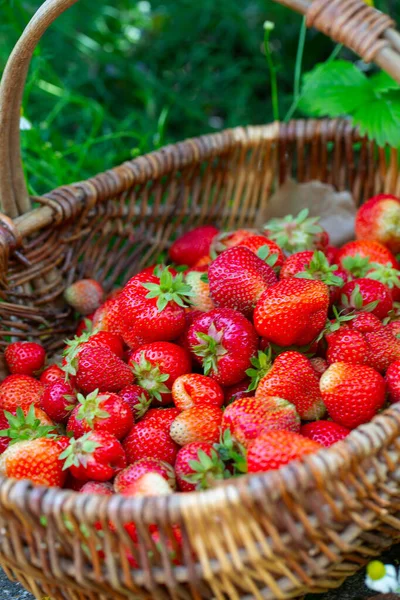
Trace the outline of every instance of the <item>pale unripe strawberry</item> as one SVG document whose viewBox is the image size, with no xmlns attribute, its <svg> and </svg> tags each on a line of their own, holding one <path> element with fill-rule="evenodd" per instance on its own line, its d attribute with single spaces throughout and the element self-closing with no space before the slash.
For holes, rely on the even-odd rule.
<svg viewBox="0 0 400 600">
<path fill-rule="evenodd" d="M 83 279 L 74 283 L 67 288 L 64 293 L 64 297 L 67 303 L 78 312 L 83 315 L 89 315 L 98 309 L 102 303 L 104 298 L 104 291 L 101 285 L 96 281 L 92 279 Z"/>
</svg>

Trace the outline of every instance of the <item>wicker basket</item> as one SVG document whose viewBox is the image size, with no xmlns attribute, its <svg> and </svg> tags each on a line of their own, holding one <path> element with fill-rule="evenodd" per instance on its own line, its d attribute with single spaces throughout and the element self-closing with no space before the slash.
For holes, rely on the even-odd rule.
<svg viewBox="0 0 400 600">
<path fill-rule="evenodd" d="M 0 563 L 9 575 L 17 577 L 38 599 L 113 600 L 144 598 L 200 599 L 287 598 L 335 587 L 378 552 L 400 539 L 400 408 L 394 406 L 369 424 L 358 428 L 343 443 L 274 472 L 244 478 L 207 492 L 143 499 L 107 498 L 33 486 L 25 481 L 0 480 Z M 19 152 L 19 110 L 25 78 L 33 49 L 50 23 L 77 0 L 47 0 L 29 25 L 15 49 L 4 74 L 0 94 L 0 195 L 5 215 L 0 215 L 0 345 L 5 346 L 11 331 L 14 338 L 46 338 L 49 350 L 55 350 L 71 327 L 71 313 L 62 303 L 62 289 L 74 279 L 93 275 L 109 289 L 122 274 L 126 280 L 168 246 L 170 238 L 186 229 L 209 221 L 225 228 L 251 225 L 272 191 L 292 175 L 300 181 L 316 179 L 333 184 L 339 190 L 350 189 L 358 202 L 377 192 L 400 193 L 397 151 L 386 152 L 360 137 L 346 121 L 303 121 L 229 130 L 173 145 L 134 160 L 84 182 L 60 188 L 40 198 L 29 198 L 24 181 Z M 307 16 L 308 22 L 357 51 L 366 60 L 373 60 L 400 81 L 400 37 L 392 28 L 392 20 L 357 0 L 313 0 L 280 0 Z M 183 541 L 176 565 L 171 562 L 166 546 L 175 547 L 172 525 L 180 525 Z M 137 526 L 139 545 L 135 549 L 123 526 L 133 520 Z M 159 526 L 161 546 L 156 548 L 148 533 L 150 523 Z M 133 570 L 126 557 L 127 546 L 139 565 Z M 31 210 L 33 199 L 40 207 Z M 94 525 L 101 521 L 103 532 Z"/>
</svg>

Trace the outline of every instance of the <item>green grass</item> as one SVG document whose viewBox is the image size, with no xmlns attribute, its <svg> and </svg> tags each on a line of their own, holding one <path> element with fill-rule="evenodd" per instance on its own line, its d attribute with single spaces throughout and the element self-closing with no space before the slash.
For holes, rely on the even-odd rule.
<svg viewBox="0 0 400 600">
<path fill-rule="evenodd" d="M 133 0 L 81 0 L 58 19 L 45 36 L 34 57 L 24 99 L 24 114 L 32 124 L 32 130 L 22 132 L 23 155 L 30 188 L 33 193 L 40 194 L 58 185 L 85 178 L 137 155 L 173 141 L 226 127 L 267 122 L 273 119 L 269 75 L 263 50 L 263 23 L 267 18 L 277 24 L 270 41 L 278 76 L 280 112 L 285 115 L 292 102 L 294 67 L 301 17 L 268 0 L 201 0 L 157 0 L 137 2 Z M 0 0 L 0 71 L 23 28 L 39 4 L 39 0 Z M 305 71 L 329 55 L 334 45 L 321 34 L 308 32 L 303 64 Z M 382 0 L 381 8 L 388 8 Z"/>
</svg>

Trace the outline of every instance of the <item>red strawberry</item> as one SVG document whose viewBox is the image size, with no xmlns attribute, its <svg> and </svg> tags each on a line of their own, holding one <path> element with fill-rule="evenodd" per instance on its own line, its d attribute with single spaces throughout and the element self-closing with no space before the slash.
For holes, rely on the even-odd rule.
<svg viewBox="0 0 400 600">
<path fill-rule="evenodd" d="M 376 331 L 382 328 L 382 324 L 378 317 L 372 313 L 366 312 L 361 312 L 354 315 L 352 319 L 348 323 L 350 328 L 351 328 L 362 333 Z"/>
<path fill-rule="evenodd" d="M 387 265 L 382 265 L 377 263 L 373 263 L 368 266 L 373 268 L 366 273 L 365 277 L 371 279 L 378 281 L 385 285 L 391 290 L 393 301 L 397 302 L 400 301 L 400 272 L 398 268 L 394 268 L 389 262 Z"/>
<path fill-rule="evenodd" d="M 117 334 L 105 331 L 100 331 L 94 333 L 90 332 L 84 333 L 79 337 L 75 336 L 72 340 L 67 340 L 65 349 L 63 353 L 64 357 L 63 362 L 63 368 L 70 376 L 77 367 L 78 363 L 78 355 L 84 350 L 86 350 L 91 347 L 96 347 L 98 346 L 105 347 L 118 357 L 122 359 L 124 354 L 124 350 L 122 338 Z"/>
<path fill-rule="evenodd" d="M 220 408 L 212 406 L 195 406 L 179 414 L 171 425 L 170 432 L 171 437 L 175 442 L 181 446 L 194 442 L 204 442 L 215 443 L 219 440 L 222 416 L 223 414 Z"/>
<path fill-rule="evenodd" d="M 55 487 L 62 487 L 66 479 L 66 475 L 62 463 L 59 459 L 60 454 L 66 447 L 69 441 L 67 437 L 62 437 L 51 439 L 44 437 L 22 441 L 18 441 L 8 447 L 0 457 L 0 473 L 5 476 L 16 479 L 29 479 L 33 484 Z"/>
<path fill-rule="evenodd" d="M 9 422 L 5 414 L 5 410 L 0 410 L 0 454 L 2 454 L 8 446 L 11 440 L 4 432 L 5 430 L 9 428 Z"/>
<path fill-rule="evenodd" d="M 397 197 L 387 194 L 380 194 L 371 198 L 359 208 L 357 212 L 355 225 L 356 237 L 359 240 L 376 240 L 384 245 L 395 254 L 400 252 L 400 201 Z"/>
<path fill-rule="evenodd" d="M 382 327 L 380 330 L 372 332 L 365 333 L 364 336 L 368 344 L 370 357 L 369 364 L 378 371 L 385 372 L 392 363 L 400 359 L 400 339 L 387 327 Z"/>
<path fill-rule="evenodd" d="M 371 312 L 380 319 L 385 318 L 393 307 L 393 301 L 389 288 L 380 282 L 365 278 L 359 278 L 348 282 L 343 287 L 341 293 L 341 306 L 347 311 L 351 311 L 355 310 Z"/>
<path fill-rule="evenodd" d="M 179 447 L 172 439 L 170 434 L 150 421 L 145 420 L 134 425 L 130 432 L 123 442 L 123 446 L 125 450 L 129 464 L 133 463 L 144 458 L 152 458 L 174 464 Z"/>
<path fill-rule="evenodd" d="M 343 325 L 340 329 L 331 333 L 326 336 L 328 347 L 326 355 L 328 363 L 343 362 L 368 365 L 370 361 L 369 347 L 363 333 Z"/>
<path fill-rule="evenodd" d="M 135 419 L 139 419 L 144 416 L 148 409 L 151 403 L 152 399 L 149 393 L 145 389 L 138 385 L 133 384 L 125 387 L 118 394 L 129 406 Z"/>
<path fill-rule="evenodd" d="M 175 465 L 176 474 L 179 490 L 187 492 L 212 487 L 216 480 L 220 480 L 224 478 L 225 467 L 218 455 L 212 444 L 205 442 L 193 442 L 182 447 L 177 454 Z"/>
<path fill-rule="evenodd" d="M 42 394 L 44 389 L 43 385 L 33 378 L 27 375 L 19 375 L 15 374 L 9 376 L 4 379 L 0 386 L 0 408 L 10 411 L 12 411 L 19 406 L 24 407 L 28 407 L 32 404 L 39 405 Z"/>
<path fill-rule="evenodd" d="M 210 376 L 223 386 L 232 385 L 239 382 L 245 377 L 246 371 L 251 365 L 251 359 L 257 351 L 258 340 L 256 332 L 251 323 L 241 313 L 228 308 L 223 309 L 215 309 L 206 314 L 201 315 L 195 319 L 188 332 L 188 340 L 191 351 L 196 359 L 203 365 L 205 375 Z"/>
<path fill-rule="evenodd" d="M 175 344 L 168 342 L 155 342 L 138 347 L 132 354 L 129 360 L 129 365 L 132 369 L 137 384 L 144 388 L 153 399 L 160 403 L 167 404 L 172 401 L 171 389 L 174 382 L 178 377 L 191 372 L 191 358 L 188 352 L 183 348 Z"/>
<path fill-rule="evenodd" d="M 147 472 L 124 489 L 123 494 L 125 496 L 155 496 L 172 494 L 173 490 L 163 476 L 155 472 Z"/>
<path fill-rule="evenodd" d="M 303 355 L 298 352 L 292 351 L 288 351 L 279 355 L 275 360 L 271 368 L 261 380 L 256 390 L 255 397 L 261 400 L 269 396 L 277 396 L 286 400 L 294 405 L 301 418 L 307 420 L 319 419 L 325 414 L 325 408 L 321 396 L 318 378 L 309 360 Z"/>
<path fill-rule="evenodd" d="M 243 229 L 239 229 L 232 231 L 219 233 L 213 240 L 210 250 L 210 255 L 214 258 L 219 254 L 229 248 L 235 247 L 243 244 L 244 241 L 250 237 L 261 234 L 258 230 Z"/>
<path fill-rule="evenodd" d="M 251 317 L 255 306 L 260 296 L 269 286 L 277 281 L 276 275 L 272 268 L 259 258 L 250 250 L 241 246 L 228 249 L 221 254 L 209 265 L 208 276 L 211 296 L 216 306 L 238 310 L 246 316 Z"/>
<path fill-rule="evenodd" d="M 319 280 L 325 283 L 329 287 L 330 299 L 331 303 L 336 302 L 340 296 L 340 289 L 348 279 L 347 273 L 335 264 L 331 265 L 325 255 L 322 251 L 306 251 L 294 254 L 288 257 L 280 273 L 280 279 L 286 279 L 292 277 L 296 277 L 306 279 Z"/>
<path fill-rule="evenodd" d="M 296 217 L 289 215 L 283 218 L 273 218 L 263 226 L 267 236 L 278 244 L 280 248 L 290 254 L 312 249 L 319 249 L 323 250 L 329 243 L 329 236 L 320 225 L 318 217 L 308 218 L 309 210 L 304 208 Z"/>
<path fill-rule="evenodd" d="M 133 373 L 126 364 L 106 347 L 102 346 L 90 346 L 84 349 L 77 355 L 77 368 L 70 367 L 69 371 L 72 375 L 76 375 L 76 384 L 84 393 L 88 394 L 97 389 L 101 392 L 116 392 L 120 390 L 131 383 L 133 379 Z"/>
<path fill-rule="evenodd" d="M 74 283 L 67 288 L 64 293 L 64 297 L 67 303 L 75 309 L 78 312 L 83 315 L 88 315 L 96 310 L 102 303 L 104 296 L 104 291 L 101 285 L 96 281 L 92 279 L 83 279 Z"/>
<path fill-rule="evenodd" d="M 280 346 L 305 345 L 313 341 L 323 328 L 326 322 L 329 304 L 329 296 L 328 287 L 323 283 L 319 281 L 292 278 L 280 281 L 265 291 L 258 301 L 254 313 L 254 324 L 258 334 Z"/>
<path fill-rule="evenodd" d="M 319 443 L 323 446 L 328 447 L 345 438 L 352 431 L 335 422 L 324 420 L 304 424 L 301 428 L 300 433 L 304 436 Z"/>
<path fill-rule="evenodd" d="M 282 466 L 287 464 L 293 460 L 301 459 L 304 456 L 315 452 L 324 447 L 317 442 L 290 431 L 268 431 L 263 433 L 249 444 L 247 457 L 248 465 L 248 473 L 255 473 L 278 469 Z"/>
<path fill-rule="evenodd" d="M 250 377 L 246 377 L 244 380 L 236 384 L 224 388 L 224 404 L 227 406 L 232 402 L 240 398 L 249 397 L 253 396 L 254 392 L 248 389 L 251 383 Z"/>
<path fill-rule="evenodd" d="M 336 257 L 338 252 L 339 248 L 330 245 L 323 249 L 323 251 L 327 258 L 329 263 L 332 265 L 337 263 Z"/>
<path fill-rule="evenodd" d="M 390 401 L 393 403 L 400 401 L 400 360 L 396 360 L 398 361 L 392 363 L 387 370 L 385 378 Z"/>
<path fill-rule="evenodd" d="M 127 403 L 115 393 L 100 393 L 96 390 L 85 397 L 80 394 L 77 397 L 79 403 L 74 409 L 68 421 L 67 427 L 67 431 L 72 433 L 75 438 L 80 438 L 83 434 L 92 430 L 110 433 L 120 440 L 126 436 L 132 428 L 134 421 L 131 409 Z"/>
<path fill-rule="evenodd" d="M 205 255 L 209 254 L 211 244 L 214 238 L 219 232 L 219 230 L 212 226 L 206 225 L 198 227 L 187 232 L 176 240 L 171 246 L 169 250 L 169 256 L 172 262 L 178 265 L 185 265 L 192 266 Z"/>
<path fill-rule="evenodd" d="M 246 238 L 239 244 L 249 249 L 275 270 L 279 270 L 283 265 L 285 261 L 285 256 L 279 246 L 274 241 L 269 239 L 262 235 L 252 235 Z"/>
<path fill-rule="evenodd" d="M 207 274 L 205 272 L 192 270 L 190 272 L 186 272 L 185 277 L 185 281 L 192 288 L 191 304 L 194 309 L 203 312 L 211 311 L 215 306 L 210 294 L 210 287 Z"/>
<path fill-rule="evenodd" d="M 363 277 L 366 271 L 371 263 L 376 263 L 384 265 L 390 263 L 394 268 L 398 268 L 398 264 L 394 255 L 383 245 L 375 241 L 359 240 L 346 243 L 337 253 L 336 259 L 339 265 L 355 277 Z"/>
<path fill-rule="evenodd" d="M 110 298 L 96 310 L 93 316 L 93 329 L 112 332 L 118 334 L 120 333 L 119 302 L 119 293 L 117 296 Z"/>
<path fill-rule="evenodd" d="M 127 283 L 118 298 L 120 326 L 124 340 L 130 347 L 135 349 L 142 344 L 159 341 L 169 341 L 178 337 L 183 332 L 185 325 L 184 299 L 192 294 L 190 286 L 183 281 L 183 276 L 181 272 L 174 278 L 168 269 L 164 269 L 160 276 L 138 274 Z"/>
<path fill-rule="evenodd" d="M 281 398 L 271 396 L 262 399 L 250 398 L 241 398 L 233 402 L 225 409 L 221 425 L 222 430 L 230 429 L 233 438 L 246 447 L 254 439 L 260 435 L 263 431 L 272 430 L 286 430 L 299 432 L 300 428 L 300 419 L 293 404 Z"/>
<path fill-rule="evenodd" d="M 112 496 L 114 492 L 113 493 L 113 489 L 112 484 L 106 482 L 92 481 L 88 481 L 81 486 L 78 493 L 82 493 L 97 494 L 107 496 Z"/>
<path fill-rule="evenodd" d="M 181 412 L 181 410 L 177 408 L 152 408 L 143 417 L 140 422 L 143 423 L 145 422 L 150 425 L 167 433 L 169 433 L 171 424 L 175 419 Z"/>
<path fill-rule="evenodd" d="M 370 421 L 375 414 L 383 407 L 385 400 L 385 383 L 383 378 L 379 373 L 369 366 L 352 364 L 341 362 L 336 362 L 329 367 L 322 376 L 320 380 L 321 395 L 331 417 L 334 421 L 347 428 L 352 429 L 363 423 Z"/>
<path fill-rule="evenodd" d="M 22 341 L 12 343 L 7 347 L 4 354 L 7 366 L 10 373 L 15 374 L 29 375 L 32 376 L 43 368 L 46 357 L 45 349 L 39 344 L 32 342 L 26 342 Z"/>
<path fill-rule="evenodd" d="M 222 389 L 217 382 L 210 378 L 200 374 L 191 373 L 178 377 L 175 381 L 172 387 L 172 395 L 175 406 L 181 410 L 185 410 L 194 406 L 214 406 L 221 407 L 224 401 L 224 394 Z"/>
<path fill-rule="evenodd" d="M 84 333 L 92 332 L 93 328 L 93 318 L 95 313 L 93 312 L 80 320 L 77 326 L 77 328 L 75 334 L 78 338 L 79 337 Z"/>
<path fill-rule="evenodd" d="M 114 483 L 114 490 L 118 493 L 123 493 L 126 488 L 145 474 L 150 472 L 157 473 L 163 477 L 168 483 L 173 490 L 176 487 L 175 474 L 173 467 L 168 463 L 152 458 L 143 458 L 128 466 L 116 476 Z"/>
<path fill-rule="evenodd" d="M 70 415 L 74 405 L 77 403 L 77 399 L 76 394 L 70 383 L 61 379 L 58 379 L 46 386 L 40 399 L 40 408 L 48 414 L 51 419 L 57 423 L 65 423 Z"/>
<path fill-rule="evenodd" d="M 88 481 L 90 480 L 103 482 L 109 480 L 126 466 L 126 455 L 120 443 L 116 437 L 106 432 L 94 431 L 90 431 L 78 439 L 70 438 L 68 447 L 64 450 L 60 456 L 60 460 L 65 460 L 63 470 L 69 469 L 72 476 L 79 480 Z"/>
<path fill-rule="evenodd" d="M 54 364 L 47 367 L 42 373 L 40 377 L 40 384 L 46 385 L 58 380 L 65 380 L 65 372 L 58 365 Z"/>
</svg>

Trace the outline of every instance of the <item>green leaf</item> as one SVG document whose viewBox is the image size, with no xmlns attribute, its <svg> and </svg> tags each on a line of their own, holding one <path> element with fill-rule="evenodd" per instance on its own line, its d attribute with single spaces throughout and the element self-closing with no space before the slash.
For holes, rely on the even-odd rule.
<svg viewBox="0 0 400 600">
<path fill-rule="evenodd" d="M 400 85 L 384 71 L 381 71 L 369 77 L 369 81 L 373 87 L 375 93 L 380 93 L 385 92 L 393 90 L 400 90 Z"/>
<path fill-rule="evenodd" d="M 359 126 L 361 135 L 365 135 L 376 141 L 379 146 L 383 146 L 386 144 L 396 147 L 400 147 L 400 91 L 391 91 L 382 95 L 369 98 L 354 111 L 353 118 L 353 124 Z"/>
<path fill-rule="evenodd" d="M 369 99 L 374 96 L 372 88 L 366 76 L 352 63 L 344 60 L 338 60 L 327 63 L 318 64 L 312 71 L 304 75 L 299 109 L 310 116 L 326 116 L 335 117 L 353 113 L 354 110 L 363 105 L 368 107 Z"/>
</svg>

